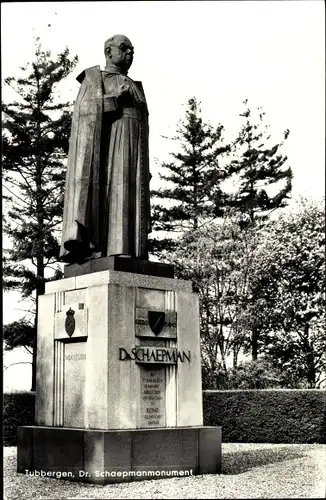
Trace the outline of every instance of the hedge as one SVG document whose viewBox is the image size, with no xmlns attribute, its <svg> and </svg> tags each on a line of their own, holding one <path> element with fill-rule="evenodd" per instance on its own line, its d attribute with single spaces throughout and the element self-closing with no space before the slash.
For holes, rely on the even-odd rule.
<svg viewBox="0 0 326 500">
<path fill-rule="evenodd" d="M 204 425 L 222 426 L 222 442 L 273 443 L 326 443 L 326 391 L 322 390 L 243 390 L 211 391 L 207 390 L 203 392 Z M 35 394 L 31 393 L 18 393 L 4 394 L 4 446 L 16 446 L 16 438 L 17 426 L 34 425 L 34 408 Z"/>
<path fill-rule="evenodd" d="M 209 390 L 203 391 L 204 425 L 222 426 L 222 442 L 282 443 L 326 443 L 326 390 L 279 390 L 267 389 L 265 390 L 241 390 L 213 391 Z"/>
<path fill-rule="evenodd" d="M 32 425 L 34 424 L 34 416 L 35 394 L 34 392 L 17 392 L 15 393 L 4 393 L 4 400 L 3 423 L 3 438 L 5 446 L 15 446 L 17 443 L 17 426 Z"/>
</svg>

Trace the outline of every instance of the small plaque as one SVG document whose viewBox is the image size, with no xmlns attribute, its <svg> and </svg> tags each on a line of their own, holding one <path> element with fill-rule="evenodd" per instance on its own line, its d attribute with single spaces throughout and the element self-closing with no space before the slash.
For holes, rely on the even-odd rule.
<svg viewBox="0 0 326 500">
<path fill-rule="evenodd" d="M 54 336 L 55 340 L 68 339 L 70 337 L 74 338 L 81 337 L 87 337 L 88 333 L 88 326 L 87 328 L 88 320 L 88 309 L 86 308 L 84 303 L 78 302 L 78 303 L 66 305 L 67 306 L 63 305 L 62 311 L 57 312 L 55 315 L 55 323 Z"/>
<path fill-rule="evenodd" d="M 165 395 L 166 389 L 165 368 L 160 366 L 153 366 L 149 368 L 143 365 L 140 368 L 141 392 L 140 390 L 141 404 L 141 420 L 140 424 L 141 428 L 166 427 L 166 414 Z"/>
<path fill-rule="evenodd" d="M 177 337 L 177 314 L 175 311 L 163 310 L 162 311 L 156 310 L 151 310 L 143 308 L 136 308 L 135 323 L 135 328 L 136 336 L 141 337 L 154 337 L 174 339 Z"/>
<path fill-rule="evenodd" d="M 75 427 L 79 428 L 84 427 L 84 406 L 85 386 L 86 364 L 86 342 L 70 343 L 65 343 L 64 352 L 64 421 L 63 423 L 64 427 Z"/>
</svg>

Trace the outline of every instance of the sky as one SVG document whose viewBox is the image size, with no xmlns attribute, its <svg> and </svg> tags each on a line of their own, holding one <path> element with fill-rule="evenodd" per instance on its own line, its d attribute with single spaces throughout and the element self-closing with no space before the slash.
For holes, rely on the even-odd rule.
<svg viewBox="0 0 326 500">
<path fill-rule="evenodd" d="M 75 79 L 83 69 L 96 65 L 104 66 L 103 44 L 106 39 L 116 33 L 125 34 L 132 42 L 135 48 L 134 62 L 129 72 L 131 78 L 142 81 L 148 104 L 150 116 L 150 165 L 154 183 L 158 181 L 158 161 L 166 161 L 174 147 L 174 143 L 161 136 L 174 136 L 177 123 L 183 117 L 187 100 L 194 96 L 200 101 L 204 119 L 213 125 L 224 124 L 227 137 L 239 131 L 239 113 L 243 111 L 242 101 L 247 100 L 251 108 L 263 107 L 266 113 L 265 120 L 277 142 L 286 128 L 291 131 L 284 150 L 294 174 L 293 185 L 293 198 L 303 194 L 318 200 L 323 196 L 325 189 L 325 28 L 323 0 L 261 1 L 200 1 L 74 2 L 23 2 L 1 3 L 1 50 L 3 79 L 9 76 L 19 76 L 19 68 L 33 59 L 35 37 L 40 37 L 45 49 L 49 49 L 55 54 L 68 47 L 71 54 L 79 57 L 79 64 L 61 87 L 61 99 L 73 101 L 76 97 L 79 85 Z M 5 293 L 4 324 L 20 317 L 17 294 Z M 30 365 L 21 365 L 6 369 L 8 381 L 25 379 Z M 3 101 L 16 98 L 12 90 L 2 81 Z M 24 375 L 16 375 L 19 369 Z"/>
</svg>

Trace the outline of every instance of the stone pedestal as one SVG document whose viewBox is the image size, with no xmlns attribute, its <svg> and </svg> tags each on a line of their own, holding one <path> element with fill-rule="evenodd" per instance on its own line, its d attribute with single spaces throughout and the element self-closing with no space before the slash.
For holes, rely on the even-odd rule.
<svg viewBox="0 0 326 500">
<path fill-rule="evenodd" d="M 160 479 L 168 477 L 183 477 L 192 475 L 221 472 L 221 428 L 200 426 L 171 428 L 144 429 L 113 431 L 34 426 L 18 429 L 18 472 L 25 473 L 36 471 L 35 475 L 101 484 L 149 479 Z"/>
<path fill-rule="evenodd" d="M 70 472 L 69 479 L 104 483 L 116 480 L 151 479 L 164 476 L 126 475 L 127 471 L 192 469 L 192 474 L 219 472 L 221 460 L 221 428 L 203 428 L 198 296 L 192 291 L 192 282 L 110 269 L 71 277 L 46 284 L 45 294 L 39 297 L 39 313 L 37 354 L 36 425 L 18 429 L 18 473 L 27 470 Z M 97 476 L 95 472 L 108 470 L 125 472 L 124 476 Z"/>
</svg>

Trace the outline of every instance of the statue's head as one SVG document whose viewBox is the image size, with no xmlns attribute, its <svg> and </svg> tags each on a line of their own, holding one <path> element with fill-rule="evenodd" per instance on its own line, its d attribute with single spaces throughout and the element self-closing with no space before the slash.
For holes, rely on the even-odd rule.
<svg viewBox="0 0 326 500">
<path fill-rule="evenodd" d="M 104 48 L 105 55 L 107 64 L 113 64 L 117 66 L 122 70 L 126 72 L 128 71 L 133 61 L 134 49 L 129 39 L 123 35 L 114 35 L 105 41 Z"/>
</svg>

